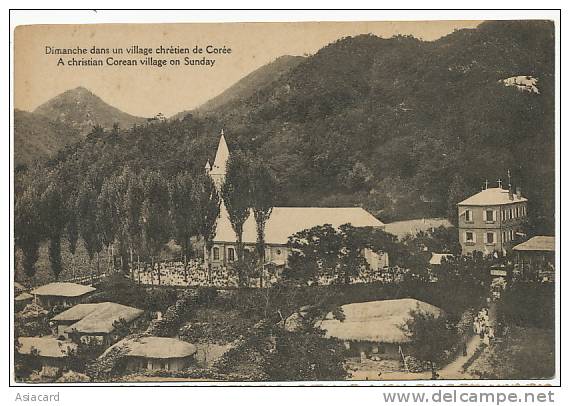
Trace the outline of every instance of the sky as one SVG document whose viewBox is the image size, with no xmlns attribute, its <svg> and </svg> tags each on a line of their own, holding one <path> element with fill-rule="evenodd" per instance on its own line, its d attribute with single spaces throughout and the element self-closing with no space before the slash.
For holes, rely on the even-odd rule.
<svg viewBox="0 0 570 406">
<path fill-rule="evenodd" d="M 82 25 L 30 25 L 17 27 L 14 36 L 14 106 L 19 109 L 30 111 L 62 92 L 80 86 L 87 88 L 107 102 L 123 111 L 137 116 L 152 117 L 160 112 L 168 116 L 197 107 L 220 93 L 251 72 L 283 55 L 295 55 L 314 54 L 321 48 L 342 37 L 369 33 L 386 38 L 399 34 L 410 35 L 428 41 L 437 39 L 457 29 L 476 27 L 481 21 L 402 21 L 398 22 L 321 22 L 275 23 L 173 24 L 104 24 Z M 157 46 L 191 48 L 198 46 L 204 50 L 200 55 L 173 55 L 181 60 L 181 66 L 106 66 L 106 58 L 144 60 L 144 55 L 127 55 L 125 51 L 130 46 L 153 49 L 152 58 L 163 59 L 155 54 Z M 66 64 L 70 58 L 83 59 L 102 59 L 105 66 L 58 66 L 58 57 L 63 57 Z M 84 55 L 56 55 L 46 52 L 46 48 L 84 48 L 89 51 Z M 195 58 L 217 59 L 213 66 L 184 66 L 184 56 Z M 91 54 L 91 48 L 123 48 L 123 55 Z M 229 54 L 205 54 L 207 45 L 218 48 L 232 48 Z"/>
</svg>

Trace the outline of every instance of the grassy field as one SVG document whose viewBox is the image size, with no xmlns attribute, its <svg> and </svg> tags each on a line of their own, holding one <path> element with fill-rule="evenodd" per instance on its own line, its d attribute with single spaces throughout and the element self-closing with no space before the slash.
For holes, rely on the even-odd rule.
<svg viewBox="0 0 570 406">
<path fill-rule="evenodd" d="M 554 376 L 555 370 L 555 349 L 554 330 L 546 329 L 513 327 L 506 341 L 488 347 L 474 363 L 466 371 L 479 379 L 548 379 Z"/>
</svg>

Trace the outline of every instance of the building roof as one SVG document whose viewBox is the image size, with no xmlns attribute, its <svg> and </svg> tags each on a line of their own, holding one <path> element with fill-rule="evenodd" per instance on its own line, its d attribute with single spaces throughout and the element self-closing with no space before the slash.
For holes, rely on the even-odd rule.
<svg viewBox="0 0 570 406">
<path fill-rule="evenodd" d="M 441 265 L 443 259 L 447 259 L 455 257 L 453 256 L 455 255 L 448 253 L 432 253 L 432 255 L 429 262 L 430 265 Z"/>
<path fill-rule="evenodd" d="M 210 175 L 226 175 L 226 165 L 230 155 L 228 147 L 225 140 L 224 134 L 222 130 L 220 139 L 215 158 L 213 163 L 211 167 Z"/>
<path fill-rule="evenodd" d="M 480 206 L 499 205 L 511 204 L 521 202 L 525 202 L 528 200 L 526 198 L 522 197 L 519 199 L 516 194 L 513 194 L 513 201 L 509 197 L 509 191 L 498 187 L 496 188 L 488 188 L 458 203 L 458 205 L 476 206 Z"/>
<path fill-rule="evenodd" d="M 54 282 L 46 285 L 41 286 L 31 291 L 32 294 L 40 296 L 50 296 L 73 297 L 78 297 L 93 291 L 97 289 L 92 287 L 74 283 L 62 282 Z"/>
<path fill-rule="evenodd" d="M 383 223 L 365 210 L 359 207 L 326 208 L 318 207 L 274 207 L 265 229 L 265 243 L 283 245 L 288 242 L 288 237 L 300 231 L 324 224 L 331 224 L 334 228 L 349 223 L 356 227 L 384 227 Z M 227 211 L 222 207 L 214 241 L 233 242 L 237 240 L 228 217 Z M 244 224 L 243 243 L 254 243 L 257 241 L 256 224 L 252 211 Z"/>
<path fill-rule="evenodd" d="M 38 351 L 38 355 L 45 357 L 60 358 L 67 356 L 69 350 L 76 350 L 78 346 L 74 343 L 66 341 L 62 341 L 50 336 L 46 336 L 44 337 L 22 337 L 18 338 L 20 345 L 17 351 L 21 354 L 28 355 L 32 354 L 32 349 L 36 349 Z"/>
<path fill-rule="evenodd" d="M 411 298 L 386 300 L 357 303 L 353 303 L 341 306 L 345 319 L 341 321 L 334 318 L 332 312 L 316 325 L 326 331 L 325 336 L 344 340 L 392 343 L 402 343 L 409 342 L 409 338 L 405 334 L 400 327 L 410 318 L 410 311 L 417 310 L 436 315 L 442 314 L 441 309 L 427 303 Z"/>
<path fill-rule="evenodd" d="M 18 291 L 26 290 L 26 287 L 20 283 L 18 282 L 14 282 L 14 289 Z"/>
<path fill-rule="evenodd" d="M 555 237 L 551 236 L 535 236 L 524 242 L 513 247 L 513 250 L 520 251 L 555 251 Z"/>
<path fill-rule="evenodd" d="M 16 297 L 15 298 L 14 300 L 17 301 L 21 301 L 32 300 L 33 298 L 33 296 L 25 292 L 23 293 L 22 293 Z"/>
<path fill-rule="evenodd" d="M 403 220 L 385 224 L 385 231 L 396 236 L 401 239 L 407 235 L 415 236 L 419 231 L 427 231 L 442 226 L 447 228 L 453 226 L 449 220 L 441 218 L 424 218 L 422 219 Z"/>
<path fill-rule="evenodd" d="M 193 344 L 173 338 L 158 337 L 148 336 L 150 337 L 126 338 L 120 341 L 105 351 L 104 355 L 113 348 L 121 347 L 127 349 L 126 356 L 132 356 L 157 359 L 182 358 L 194 355 L 198 351 Z"/>
<path fill-rule="evenodd" d="M 113 323 L 122 319 L 129 322 L 135 319 L 144 313 L 143 310 L 111 302 L 102 302 L 104 303 L 80 304 L 53 317 L 52 320 L 57 321 L 77 321 L 65 329 L 65 332 L 77 332 L 86 334 L 101 333 L 111 333 L 114 329 Z"/>
</svg>

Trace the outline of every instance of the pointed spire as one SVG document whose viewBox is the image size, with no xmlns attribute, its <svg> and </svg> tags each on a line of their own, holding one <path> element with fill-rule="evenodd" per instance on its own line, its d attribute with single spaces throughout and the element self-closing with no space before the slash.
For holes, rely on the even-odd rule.
<svg viewBox="0 0 570 406">
<path fill-rule="evenodd" d="M 488 189 L 488 181 L 489 180 L 485 179 L 485 190 Z"/>
<path fill-rule="evenodd" d="M 205 168 L 207 173 L 209 173 L 211 169 L 211 166 L 209 160 L 207 160 L 207 161 L 204 168 Z"/>
<path fill-rule="evenodd" d="M 226 171 L 226 165 L 229 158 L 229 150 L 225 140 L 223 128 L 220 134 L 220 139 L 215 158 L 211 168 L 212 174 L 225 175 Z"/>
</svg>

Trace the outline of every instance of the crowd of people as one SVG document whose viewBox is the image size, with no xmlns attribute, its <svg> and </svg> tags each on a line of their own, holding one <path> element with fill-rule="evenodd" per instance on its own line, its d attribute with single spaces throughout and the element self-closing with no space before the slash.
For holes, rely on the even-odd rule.
<svg viewBox="0 0 570 406">
<path fill-rule="evenodd" d="M 478 335 L 486 345 L 490 345 L 495 338 L 495 330 L 492 322 L 489 317 L 489 310 L 487 307 L 483 307 L 478 313 L 473 322 L 473 332 Z"/>
</svg>

